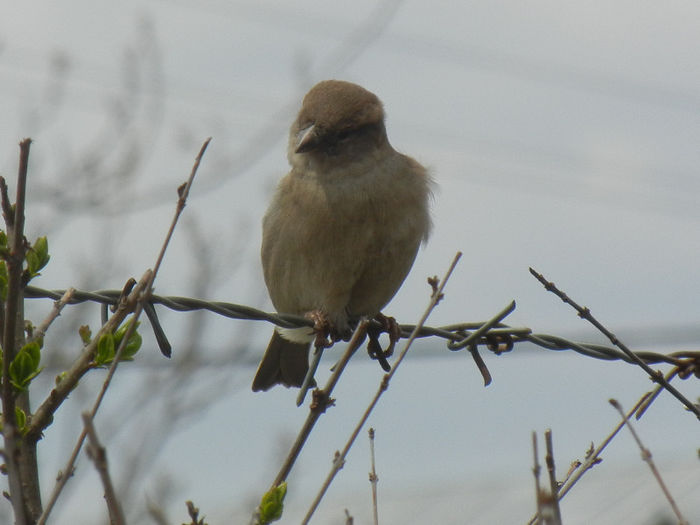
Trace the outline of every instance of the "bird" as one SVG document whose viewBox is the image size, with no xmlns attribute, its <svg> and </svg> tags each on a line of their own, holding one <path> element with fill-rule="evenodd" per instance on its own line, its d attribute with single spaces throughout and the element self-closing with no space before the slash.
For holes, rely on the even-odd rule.
<svg viewBox="0 0 700 525">
<path fill-rule="evenodd" d="M 375 317 L 393 297 L 411 269 L 419 247 L 427 241 L 432 227 L 430 208 L 434 183 L 426 169 L 414 159 L 395 150 L 388 141 L 383 105 L 376 95 L 355 83 L 339 80 L 326 80 L 318 83 L 304 96 L 299 113 L 290 128 L 287 153 L 291 169 L 280 181 L 264 216 L 261 255 L 264 278 L 271 300 L 277 312 L 307 316 L 327 322 L 332 333 L 347 338 L 353 323 L 364 317 Z M 315 332 L 309 327 L 289 329 L 276 327 L 256 373 L 252 386 L 253 391 L 266 391 L 278 384 L 300 388 L 309 368 L 309 352 Z"/>
</svg>

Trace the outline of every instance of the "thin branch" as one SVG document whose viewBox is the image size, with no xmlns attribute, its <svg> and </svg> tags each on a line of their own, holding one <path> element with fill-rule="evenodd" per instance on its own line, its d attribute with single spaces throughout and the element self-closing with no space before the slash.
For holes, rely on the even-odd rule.
<svg viewBox="0 0 700 525">
<path fill-rule="evenodd" d="M 602 324 L 593 316 L 589 308 L 580 306 L 565 293 L 557 288 L 554 283 L 546 280 L 543 275 L 530 268 L 529 271 L 536 279 L 542 283 L 546 290 L 551 292 L 558 296 L 561 300 L 575 309 L 580 317 L 587 320 L 609 339 L 613 345 L 617 346 L 631 361 L 639 366 L 648 374 L 651 379 L 659 384 L 685 405 L 700 420 L 700 407 L 694 404 L 664 378 L 660 372 L 654 370 L 638 356 L 633 352 Z"/>
<path fill-rule="evenodd" d="M 203 518 L 199 519 L 199 513 L 200 511 L 191 500 L 186 501 L 186 505 L 188 512 L 189 517 L 191 518 L 191 523 L 188 525 L 203 525 L 207 525 L 206 524 Z M 187 525 L 189 524 L 185 524 L 183 525 Z"/>
<path fill-rule="evenodd" d="M 75 289 L 70 287 L 59 300 L 55 301 L 54 306 L 47 317 L 44 320 L 34 331 L 28 342 L 32 342 L 41 339 L 45 336 L 46 332 L 50 326 L 59 315 L 62 310 L 72 299 Z"/>
<path fill-rule="evenodd" d="M 551 504 L 553 515 L 552 525 L 561 525 L 562 521 L 558 497 L 559 487 L 558 483 L 556 479 L 554 454 L 553 447 L 552 433 L 551 429 L 545 429 L 545 438 L 546 452 L 545 461 L 548 471 L 550 484 Z"/>
<path fill-rule="evenodd" d="M 543 524 L 543 507 L 542 492 L 540 484 L 540 476 L 541 468 L 539 463 L 538 444 L 537 433 L 533 430 L 532 435 L 533 463 L 533 468 L 532 470 L 535 482 L 537 511 L 536 512 L 536 521 L 538 525 Z"/>
<path fill-rule="evenodd" d="M 86 347 L 71 368 L 66 373 L 34 415 L 27 435 L 39 439 L 41 433 L 51 422 L 55 411 L 73 389 L 82 375 L 93 366 L 92 364 L 97 348 L 97 344 L 102 334 L 114 332 L 125 318 L 127 314 L 133 311 L 147 284 L 150 280 L 150 269 L 121 303 L 117 310 Z M 43 512 L 36 525 L 45 525 L 48 518 L 58 498 L 69 478 L 73 475 L 77 458 L 87 435 L 84 425 L 82 431 L 63 470 L 59 472 L 54 488 Z M 98 403 L 104 394 L 105 388 L 103 382 L 103 387 L 98 398 Z M 128 339 L 125 333 L 120 349 Z M 93 412 L 99 404 L 93 405 Z M 131 326 L 136 326 L 134 321 Z"/>
<path fill-rule="evenodd" d="M 174 216 L 161 248 L 160 252 L 153 270 L 148 270 L 139 283 L 129 294 L 134 307 L 134 314 L 117 350 L 101 389 L 88 415 L 91 420 L 95 417 L 118 366 L 120 360 L 132 335 L 136 329 L 137 322 L 144 309 L 144 304 L 149 300 L 157 270 L 159 269 L 181 213 L 185 206 L 189 191 L 203 155 L 211 139 L 208 138 L 201 147 L 189 176 L 188 181 L 178 188 L 178 199 Z M 59 476 L 50 501 L 40 519 L 38 525 L 44 524 L 61 491 L 74 469 L 74 465 L 86 436 L 86 431 L 84 427 L 62 476 Z M 103 326 L 102 332 L 106 326 L 110 325 L 117 313 Z M 121 321 L 113 327 L 114 331 Z M 100 339 L 96 337 L 93 342 Z"/>
<path fill-rule="evenodd" d="M 146 500 L 146 507 L 148 514 L 154 522 L 158 525 L 170 525 L 171 522 L 168 519 L 163 509 L 147 497 Z"/>
<path fill-rule="evenodd" d="M 20 449 L 20 439 L 15 410 L 16 394 L 10 378 L 10 366 L 17 352 L 18 340 L 21 335 L 22 323 L 18 323 L 22 301 L 22 279 L 23 265 L 26 248 L 24 236 L 24 218 L 26 186 L 31 139 L 24 139 L 20 144 L 20 157 L 17 184 L 16 201 L 13 209 L 9 201 L 6 186 L 3 180 L 2 205 L 7 227 L 9 252 L 6 256 L 8 279 L 2 338 L 3 359 L 2 370 L 2 402 L 4 446 L 10 496 L 16 525 L 23 525 L 33 519 L 30 515 L 28 496 L 23 489 L 20 463 L 22 456 Z"/>
<path fill-rule="evenodd" d="M 271 488 L 279 486 L 288 476 L 314 426 L 327 407 L 333 405 L 333 400 L 329 397 L 349 360 L 362 343 L 366 335 L 368 320 L 362 320 L 356 329 L 347 347 L 340 360 L 336 365 L 323 390 L 316 389 L 313 393 L 313 399 L 310 404 L 308 416 L 297 437 L 280 470 L 272 484 Z"/>
<path fill-rule="evenodd" d="M 601 454 L 626 423 L 622 420 L 601 443 L 595 450 L 592 443 L 590 448 L 586 453 L 584 462 L 577 465 L 573 472 L 569 473 L 565 482 L 559 489 L 557 498 L 561 501 L 584 475 L 596 465 L 602 461 Z M 649 393 L 647 393 L 640 398 L 632 409 L 628 413 L 626 417 L 628 419 L 643 405 L 648 398 Z M 528 520 L 528 525 L 533 525 L 539 519 L 537 513 Z"/>
<path fill-rule="evenodd" d="M 204 154 L 211 140 L 210 136 L 203 143 L 196 157 L 189 176 L 186 182 L 178 188 L 178 199 L 175 213 L 165 239 L 162 246 L 153 270 L 153 275 L 152 279 L 155 279 L 165 255 L 168 246 L 171 239 L 180 216 L 185 207 L 188 196 L 196 174 Z M 147 291 L 147 296 L 151 291 L 151 286 Z"/>
<path fill-rule="evenodd" d="M 619 402 L 614 399 L 609 399 L 610 404 L 619 412 L 623 419 L 623 423 L 628 427 L 641 452 L 642 458 L 648 465 L 667 499 L 672 509 L 679 521 L 679 525 L 688 525 L 689 522 L 683 516 L 675 502 L 653 461 L 651 452 L 642 443 L 631 422 L 624 412 Z"/>
<path fill-rule="evenodd" d="M 89 344 L 84 347 L 80 355 L 64 374 L 45 400 L 36 410 L 27 427 L 26 439 L 40 440 L 42 432 L 50 425 L 55 412 L 77 385 L 79 381 L 86 372 L 94 367 L 94 359 L 97 349 L 97 345 L 102 335 L 106 333 L 113 333 L 120 325 L 129 313 L 134 311 L 139 297 L 145 288 L 150 275 L 149 270 L 127 296 L 123 297 L 114 313 L 93 338 Z"/>
<path fill-rule="evenodd" d="M 383 378 L 374 397 L 363 414 L 341 452 L 336 453 L 331 470 L 302 521 L 302 525 L 308 523 L 335 476 L 344 464 L 346 456 L 384 391 L 388 388 L 391 379 L 398 369 L 412 344 L 415 340 L 420 329 L 443 296 L 443 290 L 462 254 L 458 251 L 442 281 L 438 285 L 436 277 L 428 280 L 433 289 L 428 306 L 422 316 L 411 335 L 406 342 L 402 351 L 391 370 Z"/>
<path fill-rule="evenodd" d="M 125 525 L 125 518 L 120 504 L 118 500 L 109 474 L 106 450 L 101 444 L 98 438 L 92 419 L 88 413 L 84 412 L 82 415 L 83 421 L 88 438 L 88 455 L 95 465 L 103 485 L 104 491 L 104 495 L 108 508 L 111 525 Z"/>
<path fill-rule="evenodd" d="M 374 447 L 375 439 L 375 433 L 374 428 L 370 428 L 368 433 L 369 435 L 370 450 L 371 466 L 371 470 L 369 474 L 369 479 L 372 491 L 372 504 L 374 525 L 379 525 L 378 512 L 378 502 L 377 491 L 378 477 L 376 473 L 375 458 L 375 451 Z"/>
<path fill-rule="evenodd" d="M 349 512 L 347 508 L 345 510 L 344 508 L 345 518 L 345 525 L 353 525 L 354 523 L 354 519 L 350 513 Z"/>
<path fill-rule="evenodd" d="M 656 399 L 662 390 L 664 389 L 662 385 L 656 385 L 652 391 L 647 393 L 647 397 L 644 401 L 635 412 L 635 419 L 637 420 L 641 419 L 641 418 L 649 407 Z M 665 377 L 666 381 L 670 382 L 675 376 L 679 374 L 680 368 L 675 367 L 667 373 Z"/>
</svg>

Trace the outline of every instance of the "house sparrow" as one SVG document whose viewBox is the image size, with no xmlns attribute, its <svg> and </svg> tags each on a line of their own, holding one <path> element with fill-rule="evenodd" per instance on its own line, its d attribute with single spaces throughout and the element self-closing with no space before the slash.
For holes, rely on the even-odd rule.
<svg viewBox="0 0 700 525">
<path fill-rule="evenodd" d="M 261 255 L 265 282 L 277 312 L 324 317 L 336 335 L 347 336 L 352 322 L 363 316 L 374 317 L 391 300 L 409 272 L 421 243 L 427 240 L 431 227 L 429 208 L 431 178 L 417 161 L 394 150 L 387 139 L 382 104 L 374 94 L 355 84 L 335 79 L 317 83 L 304 97 L 301 109 L 290 130 L 288 156 L 292 169 L 280 182 L 264 218 Z M 310 345 L 315 335 L 311 328 L 282 329 L 277 326 L 251 386 L 254 391 L 266 390 L 279 383 L 289 386 L 301 386 L 307 372 Z"/>
</svg>

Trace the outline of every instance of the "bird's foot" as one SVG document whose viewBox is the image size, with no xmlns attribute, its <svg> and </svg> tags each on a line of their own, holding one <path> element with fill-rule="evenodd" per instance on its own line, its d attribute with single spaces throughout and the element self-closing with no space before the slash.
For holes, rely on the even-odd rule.
<svg viewBox="0 0 700 525">
<path fill-rule="evenodd" d="M 313 310 L 304 314 L 304 317 L 314 322 L 313 330 L 315 335 L 314 343 L 315 349 L 322 349 L 331 347 L 338 338 L 335 330 L 325 313 L 320 310 Z"/>
<path fill-rule="evenodd" d="M 381 325 L 378 327 L 370 327 L 368 330 L 369 343 L 368 341 L 368 352 L 371 358 L 378 360 L 384 371 L 387 372 L 392 370 L 387 360 L 393 354 L 396 342 L 401 338 L 401 330 L 395 318 L 386 316 L 380 312 L 374 319 Z M 389 344 L 385 351 L 379 342 L 379 336 L 383 333 L 389 334 Z"/>
</svg>

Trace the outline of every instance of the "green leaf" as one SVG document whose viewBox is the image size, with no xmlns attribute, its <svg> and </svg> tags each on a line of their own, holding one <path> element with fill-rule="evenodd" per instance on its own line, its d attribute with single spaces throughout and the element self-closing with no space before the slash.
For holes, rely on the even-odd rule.
<svg viewBox="0 0 700 525">
<path fill-rule="evenodd" d="M 24 391 L 34 377 L 35 377 L 43 370 L 38 367 L 40 359 L 39 349 L 37 343 L 30 343 L 21 349 L 10 364 L 10 379 L 13 386 L 20 391 Z"/>
<path fill-rule="evenodd" d="M 22 432 L 26 426 L 26 415 L 24 411 L 19 407 L 15 407 L 16 425 L 18 429 Z"/>
<path fill-rule="evenodd" d="M 37 269 L 39 265 L 39 259 L 36 253 L 30 248 L 26 253 L 25 257 L 27 264 L 27 269 L 29 273 L 30 277 L 36 275 L 38 271 Z"/>
<path fill-rule="evenodd" d="M 122 354 L 121 360 L 133 360 L 133 358 L 140 348 L 142 343 L 142 336 L 135 330 L 127 342 L 126 346 Z M 115 347 L 118 348 L 132 321 L 131 319 L 122 325 L 114 334 L 115 342 Z M 136 328 L 137 330 L 140 324 L 137 322 Z"/>
<path fill-rule="evenodd" d="M 31 342 L 25 345 L 19 352 L 26 352 L 31 357 L 34 370 L 38 368 L 40 361 L 40 343 L 36 342 Z"/>
<path fill-rule="evenodd" d="M 126 333 L 130 326 L 133 318 L 128 321 L 120 326 L 114 334 L 115 338 L 115 342 L 119 343 L 122 339 Z M 140 322 L 137 322 L 136 329 L 140 326 Z"/>
<path fill-rule="evenodd" d="M 266 525 L 281 518 L 283 510 L 283 503 L 287 489 L 287 483 L 284 482 L 269 491 L 262 497 L 260 505 L 260 521 L 261 525 Z"/>
<path fill-rule="evenodd" d="M 58 386 L 60 382 L 64 380 L 67 376 L 67 372 L 65 371 L 63 372 L 62 372 L 55 377 L 55 385 Z"/>
<path fill-rule="evenodd" d="M 34 244 L 33 249 L 37 254 L 41 263 L 41 267 L 38 269 L 44 268 L 50 259 L 50 256 L 48 252 L 48 244 L 47 237 L 43 236 L 38 238 Z"/>
<path fill-rule="evenodd" d="M 26 254 L 27 268 L 30 279 L 39 275 L 40 270 L 46 266 L 50 258 L 48 251 L 48 242 L 45 236 L 37 239 L 32 247 L 30 247 Z"/>
<path fill-rule="evenodd" d="M 113 334 L 109 333 L 105 333 L 99 338 L 97 346 L 97 350 L 94 361 L 99 366 L 103 366 L 110 363 L 114 359 L 115 351 L 115 338 Z"/>
<path fill-rule="evenodd" d="M 122 354 L 122 360 L 127 361 L 133 360 L 136 353 L 140 350 L 142 343 L 142 336 L 138 332 L 134 332 L 131 337 L 130 337 Z"/>
<path fill-rule="evenodd" d="M 6 233 L 2 230 L 0 230 L 0 257 L 4 259 L 9 255 L 9 251 L 8 240 Z"/>
<path fill-rule="evenodd" d="M 89 344 L 91 341 L 92 336 L 91 331 L 88 325 L 82 325 L 79 329 L 78 331 L 82 342 L 85 345 Z"/>
<path fill-rule="evenodd" d="M 0 299 L 3 303 L 7 299 L 8 286 L 8 272 L 6 263 L 3 259 L 0 263 Z"/>
</svg>

